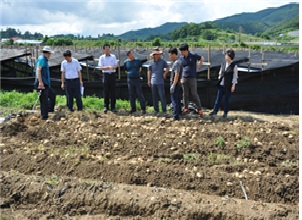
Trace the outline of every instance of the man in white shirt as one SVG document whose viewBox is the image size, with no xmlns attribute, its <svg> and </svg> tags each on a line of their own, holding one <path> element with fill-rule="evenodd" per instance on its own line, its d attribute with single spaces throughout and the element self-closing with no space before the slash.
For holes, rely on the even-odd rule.
<svg viewBox="0 0 302 220">
<path fill-rule="evenodd" d="M 109 108 L 109 97 L 111 100 L 111 110 L 112 112 L 116 112 L 115 106 L 116 104 L 116 90 L 115 92 L 116 86 L 116 76 L 117 60 L 115 55 L 114 54 L 110 54 L 110 45 L 108 44 L 103 45 L 104 54 L 100 56 L 98 65 L 102 71 L 103 73 L 103 80 L 104 100 L 104 113 L 108 113 L 107 112 Z"/>
<path fill-rule="evenodd" d="M 218 76 L 219 81 L 217 85 L 218 87 L 218 91 L 213 111 L 209 114 L 212 116 L 212 115 L 216 115 L 219 109 L 224 95 L 225 95 L 224 110 L 223 118 L 227 117 L 228 112 L 229 110 L 231 94 L 235 91 L 235 87 L 237 83 L 238 75 L 238 70 L 237 66 L 233 61 L 235 54 L 234 50 L 230 49 L 226 51 L 225 58 L 225 63 L 222 64 L 221 67 L 219 74 L 219 78 Z"/>
<path fill-rule="evenodd" d="M 73 106 L 74 98 L 76 99 L 77 109 L 79 112 L 83 109 L 81 93 L 81 87 L 83 86 L 82 77 L 81 71 L 82 69 L 77 59 L 72 58 L 72 55 L 70 50 L 66 50 L 63 54 L 65 60 L 62 61 L 61 66 L 61 73 L 62 71 L 61 77 L 62 83 L 61 88 L 66 91 L 67 105 L 69 110 L 73 112 Z"/>
</svg>

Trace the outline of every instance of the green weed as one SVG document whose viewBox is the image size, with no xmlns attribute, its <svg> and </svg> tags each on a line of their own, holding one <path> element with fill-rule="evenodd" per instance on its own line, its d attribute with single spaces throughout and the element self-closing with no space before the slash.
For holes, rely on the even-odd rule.
<svg viewBox="0 0 302 220">
<path fill-rule="evenodd" d="M 223 148 L 225 147 L 225 139 L 224 141 L 223 137 L 219 136 L 218 138 L 217 136 L 215 143 L 218 147 L 222 149 Z"/>
<path fill-rule="evenodd" d="M 243 138 L 236 143 L 236 148 L 239 149 L 250 147 L 252 144 L 252 142 L 248 137 L 244 136 Z"/>
</svg>

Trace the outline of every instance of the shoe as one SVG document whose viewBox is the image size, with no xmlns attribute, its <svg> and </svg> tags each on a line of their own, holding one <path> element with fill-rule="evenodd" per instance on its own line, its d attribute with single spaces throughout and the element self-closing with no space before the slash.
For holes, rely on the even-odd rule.
<svg viewBox="0 0 302 220">
<path fill-rule="evenodd" d="M 108 110 L 105 106 L 104 111 L 105 115 L 108 111 Z"/>
<path fill-rule="evenodd" d="M 225 118 L 227 117 L 227 113 L 224 113 L 222 117 Z"/>
<path fill-rule="evenodd" d="M 186 107 L 183 111 L 183 113 L 188 113 L 189 111 Z"/>
<path fill-rule="evenodd" d="M 111 112 L 116 113 L 117 113 L 117 110 L 116 109 L 112 109 Z"/>
<path fill-rule="evenodd" d="M 146 114 L 146 110 L 142 110 L 142 114 L 145 115 Z"/>
<path fill-rule="evenodd" d="M 129 114 L 131 114 L 137 111 L 135 110 L 131 110 L 130 109 Z"/>
<path fill-rule="evenodd" d="M 217 112 L 213 111 L 208 115 L 212 116 L 217 115 Z"/>
<path fill-rule="evenodd" d="M 203 111 L 202 110 L 198 110 L 198 114 L 199 116 L 203 116 Z"/>
</svg>

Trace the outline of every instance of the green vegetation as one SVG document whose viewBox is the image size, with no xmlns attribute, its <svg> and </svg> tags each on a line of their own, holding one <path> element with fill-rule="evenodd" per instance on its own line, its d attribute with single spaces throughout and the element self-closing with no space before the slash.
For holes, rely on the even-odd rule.
<svg viewBox="0 0 302 220">
<path fill-rule="evenodd" d="M 224 148 L 225 146 L 225 141 L 223 137 L 220 136 L 216 138 L 215 144 L 220 148 Z"/>
<path fill-rule="evenodd" d="M 36 101 L 38 97 L 38 95 L 36 91 L 34 91 L 30 93 L 23 93 L 16 91 L 6 92 L 8 91 L 0 91 L 0 100 L 1 110 L 7 110 L 5 109 L 16 110 L 21 110 L 19 109 L 27 110 L 31 110 Z M 83 102 L 84 109 L 89 110 L 103 110 L 103 99 L 95 96 L 87 96 L 82 98 Z M 130 102 L 127 100 L 117 100 L 116 106 L 117 110 L 130 110 Z M 66 104 L 66 97 L 63 95 L 57 95 L 56 98 L 56 106 L 65 106 Z M 138 102 L 137 103 L 137 109 L 140 110 L 140 106 Z M 36 105 L 39 105 L 39 101 L 37 102 L 38 104 Z"/>
<path fill-rule="evenodd" d="M 236 143 L 236 148 L 239 149 L 250 147 L 252 144 L 252 142 L 248 137 L 244 136 L 243 138 Z"/>
</svg>

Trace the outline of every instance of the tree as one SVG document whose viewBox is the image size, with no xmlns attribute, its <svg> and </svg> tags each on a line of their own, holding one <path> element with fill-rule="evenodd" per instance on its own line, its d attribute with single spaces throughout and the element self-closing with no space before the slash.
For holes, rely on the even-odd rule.
<svg viewBox="0 0 302 220">
<path fill-rule="evenodd" d="M 161 39 L 160 38 L 156 38 L 152 41 L 152 45 L 155 46 L 161 46 Z"/>
</svg>

